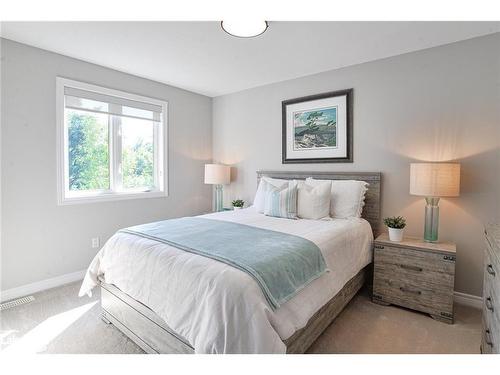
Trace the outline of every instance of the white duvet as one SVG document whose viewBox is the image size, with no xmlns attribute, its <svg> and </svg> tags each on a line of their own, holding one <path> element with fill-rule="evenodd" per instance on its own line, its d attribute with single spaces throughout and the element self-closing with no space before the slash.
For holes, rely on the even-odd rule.
<svg viewBox="0 0 500 375">
<path fill-rule="evenodd" d="M 373 238 L 369 223 L 362 219 L 306 220 L 293 220 L 269 217 L 258 213 L 251 207 L 247 209 L 210 214 L 202 217 L 235 222 L 296 235 L 312 241 L 319 247 L 330 271 L 311 283 L 298 294 L 275 311 L 271 310 L 258 284 L 246 273 L 219 261 L 183 251 L 162 243 L 125 233 L 116 233 L 98 253 L 90 265 L 80 290 L 80 295 L 89 294 L 97 284 L 99 275 L 103 276 L 106 283 L 113 284 L 133 298 L 147 306 L 163 319 L 174 330 L 188 341 L 195 349 L 195 353 L 285 353 L 286 349 L 283 341 L 305 325 L 315 312 L 333 297 L 357 272 L 370 263 L 372 258 L 371 245 Z"/>
</svg>

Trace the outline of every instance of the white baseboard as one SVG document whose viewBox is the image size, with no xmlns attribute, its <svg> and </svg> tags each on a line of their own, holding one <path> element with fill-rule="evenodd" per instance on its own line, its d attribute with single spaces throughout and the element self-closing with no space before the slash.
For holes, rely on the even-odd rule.
<svg viewBox="0 0 500 375">
<path fill-rule="evenodd" d="M 79 271 L 63 275 L 33 283 L 10 289 L 5 290 L 0 292 L 0 301 L 3 302 L 25 296 L 45 290 L 49 289 L 73 282 L 83 279 L 86 272 L 86 270 Z"/>
<path fill-rule="evenodd" d="M 457 303 L 468 306 L 480 309 L 482 308 L 483 301 L 481 296 L 477 296 L 459 292 L 455 291 L 454 294 L 454 302 Z"/>
</svg>

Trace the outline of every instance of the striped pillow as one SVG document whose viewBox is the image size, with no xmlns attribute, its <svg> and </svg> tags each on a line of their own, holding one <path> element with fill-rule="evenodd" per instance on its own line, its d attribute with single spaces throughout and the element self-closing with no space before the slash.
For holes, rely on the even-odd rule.
<svg viewBox="0 0 500 375">
<path fill-rule="evenodd" d="M 298 190 L 296 181 L 290 181 L 289 184 L 279 188 L 270 185 L 266 191 L 264 214 L 268 216 L 278 217 L 292 219 L 297 219 L 297 194 Z"/>
</svg>

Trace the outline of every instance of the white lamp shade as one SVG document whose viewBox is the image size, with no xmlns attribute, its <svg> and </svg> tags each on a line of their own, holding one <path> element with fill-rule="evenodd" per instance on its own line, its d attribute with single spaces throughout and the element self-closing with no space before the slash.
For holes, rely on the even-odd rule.
<svg viewBox="0 0 500 375">
<path fill-rule="evenodd" d="M 205 164 L 205 176 L 204 180 L 205 184 L 216 184 L 225 185 L 230 183 L 230 167 L 225 165 L 215 164 Z"/>
<path fill-rule="evenodd" d="M 430 197 L 454 197 L 459 196 L 460 188 L 460 164 L 456 163 L 411 163 L 410 168 L 410 194 L 414 195 Z"/>
</svg>

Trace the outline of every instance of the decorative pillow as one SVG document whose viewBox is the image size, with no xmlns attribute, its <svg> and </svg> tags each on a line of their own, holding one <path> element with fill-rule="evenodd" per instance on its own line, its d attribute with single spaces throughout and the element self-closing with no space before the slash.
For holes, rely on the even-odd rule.
<svg viewBox="0 0 500 375">
<path fill-rule="evenodd" d="M 363 181 L 349 180 L 331 180 L 331 191 L 330 214 L 333 218 L 342 218 L 361 217 L 364 204 L 365 194 L 367 190 L 368 183 Z M 316 180 L 309 178 L 305 181 L 314 186 L 329 180 Z"/>
<path fill-rule="evenodd" d="M 298 183 L 298 188 L 297 213 L 298 217 L 306 219 L 321 219 L 329 216 L 330 212 L 331 190 L 331 181 L 327 181 L 314 185 L 307 181 Z"/>
<path fill-rule="evenodd" d="M 272 186 L 267 189 L 265 196 L 265 205 L 264 214 L 269 216 L 292 219 L 297 219 L 297 196 L 298 190 L 296 181 L 291 181 L 288 185 L 280 188 L 274 187 Z"/>
<path fill-rule="evenodd" d="M 264 213 L 265 203 L 265 196 L 266 192 L 269 187 L 276 187 L 280 188 L 288 184 L 288 180 L 279 179 L 275 179 L 267 177 L 263 177 L 260 181 L 254 200 L 253 205 L 255 207 L 256 211 L 260 213 Z"/>
</svg>

